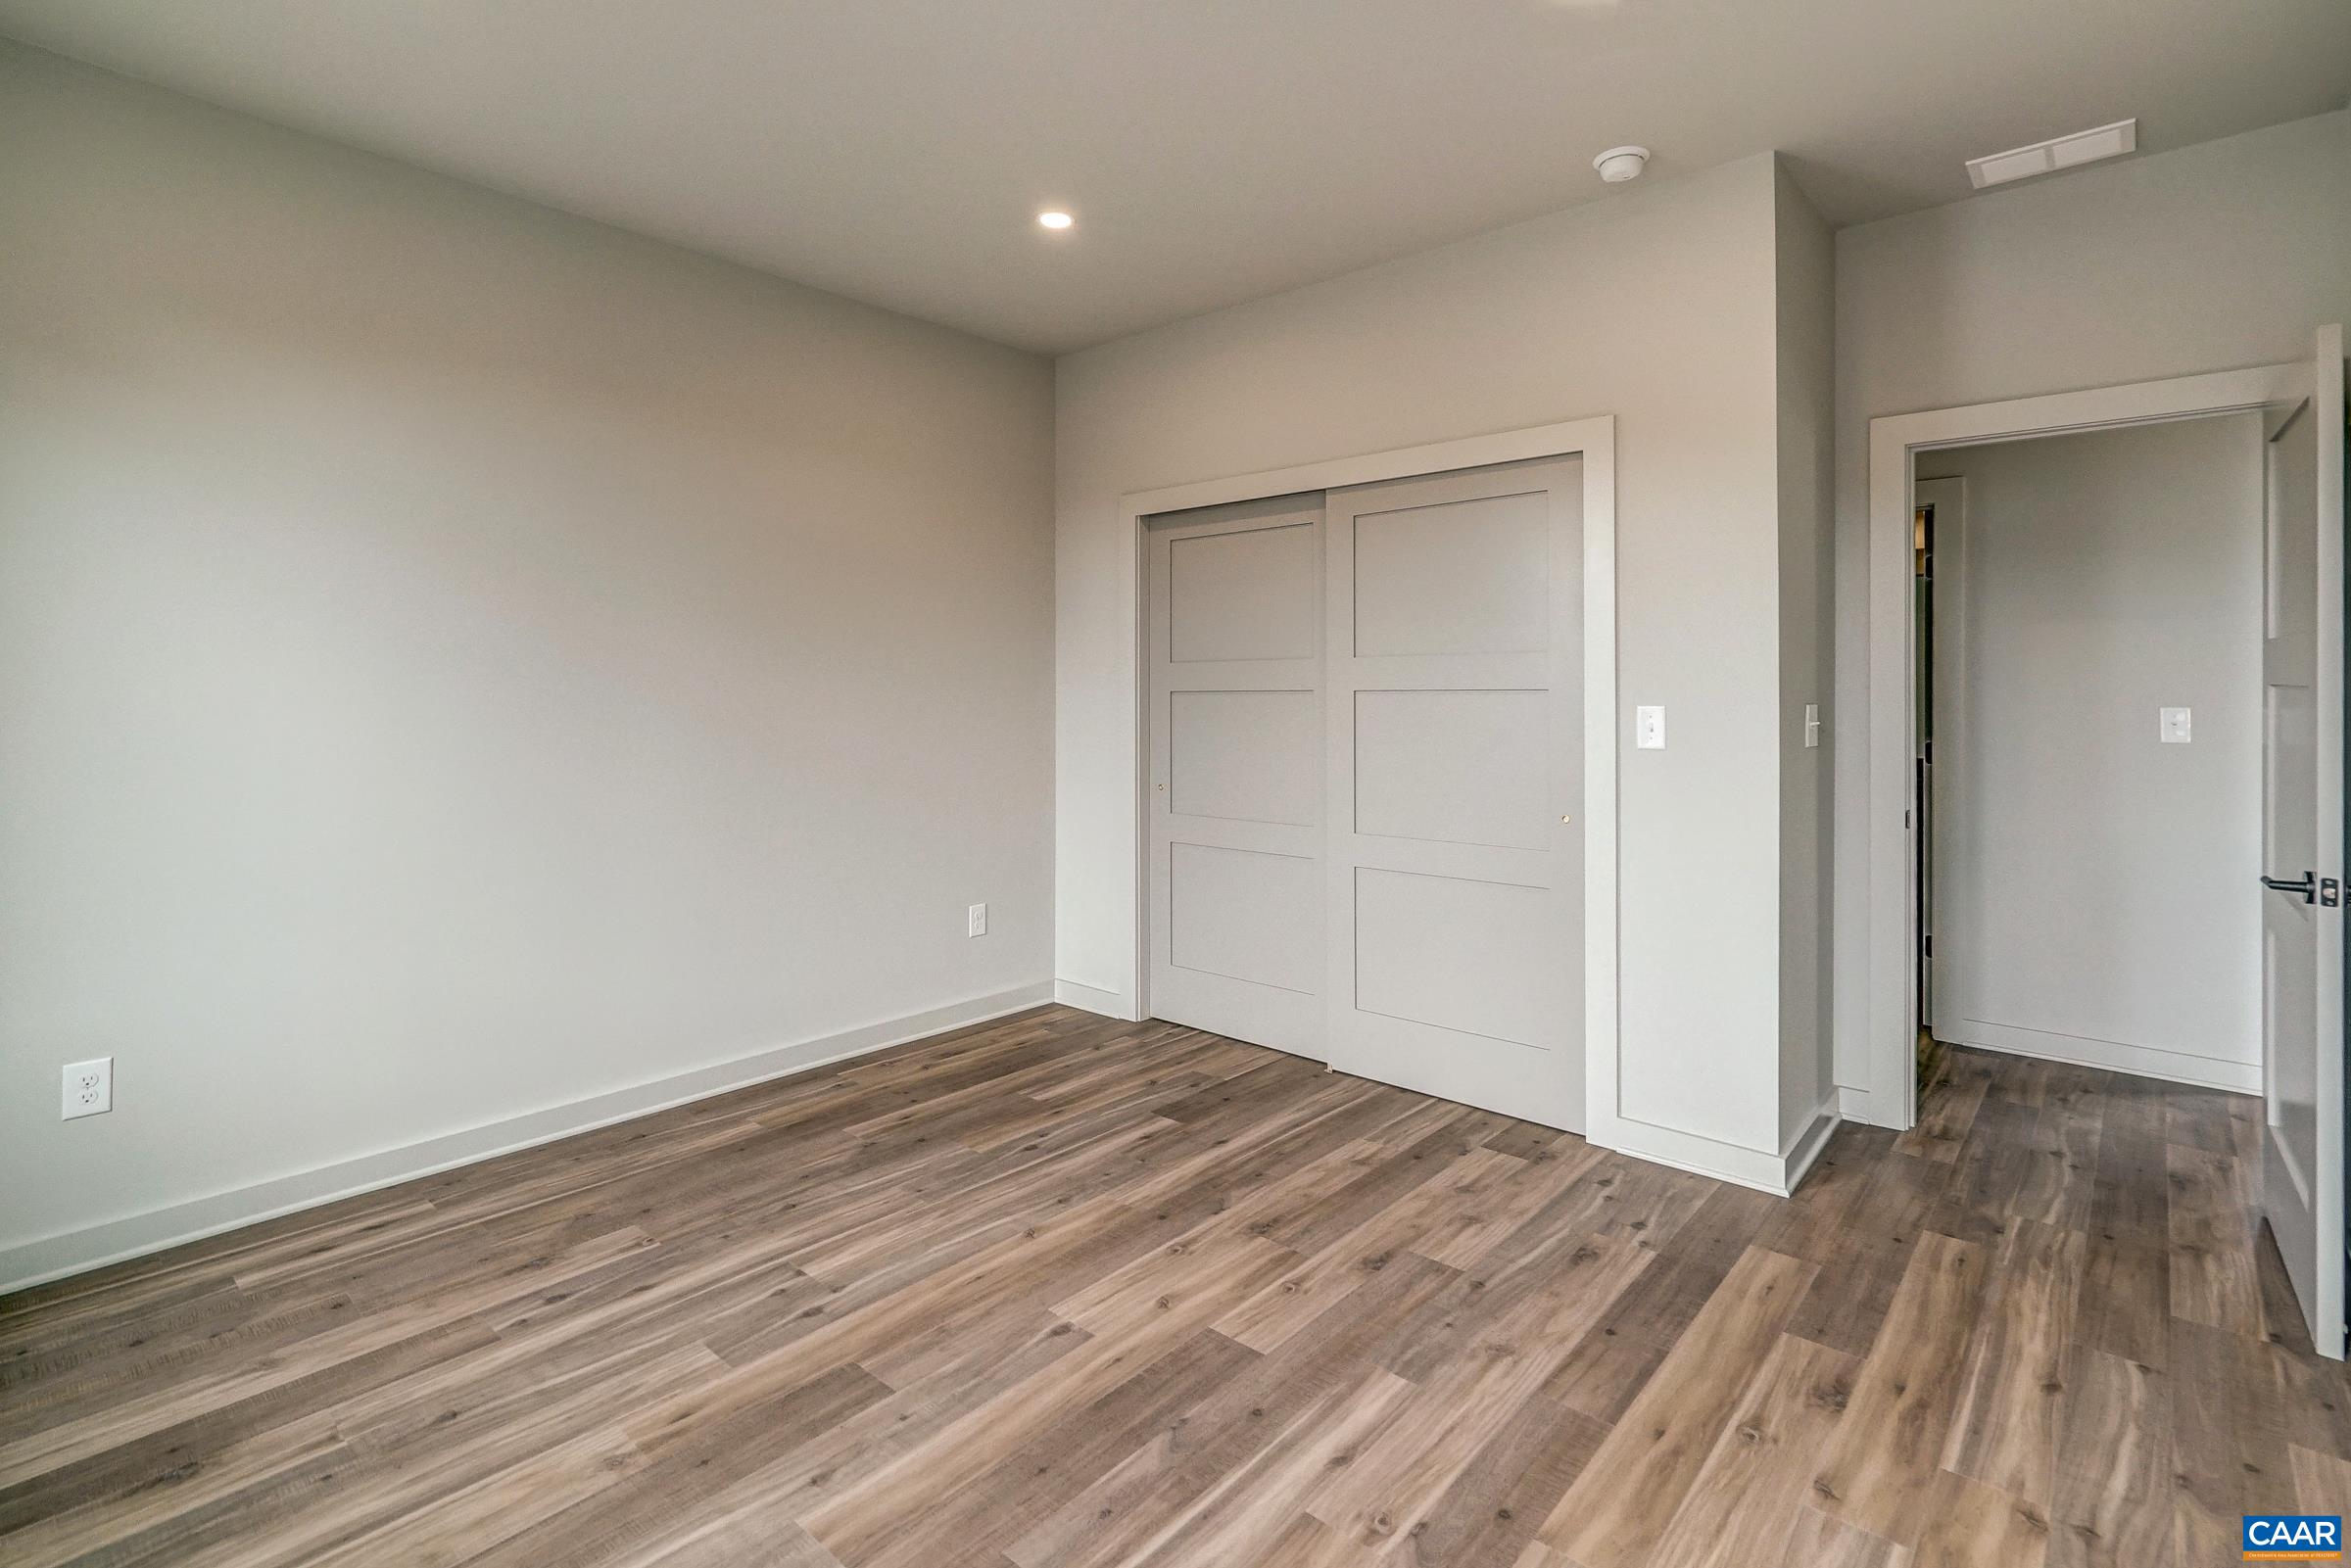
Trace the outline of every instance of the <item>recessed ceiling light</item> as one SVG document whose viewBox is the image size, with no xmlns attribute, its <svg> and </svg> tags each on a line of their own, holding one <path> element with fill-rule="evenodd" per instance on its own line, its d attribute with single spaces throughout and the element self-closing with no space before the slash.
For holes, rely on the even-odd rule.
<svg viewBox="0 0 2351 1568">
<path fill-rule="evenodd" d="M 2136 120 L 2132 119 L 1966 162 L 1972 184 L 1979 188 L 2046 173 L 2133 152 L 2135 148 Z"/>
<path fill-rule="evenodd" d="M 1045 228 L 1055 230 L 1065 230 L 1073 227 L 1074 219 L 1069 213 L 1058 211 L 1046 211 L 1037 214 L 1037 222 Z"/>
</svg>

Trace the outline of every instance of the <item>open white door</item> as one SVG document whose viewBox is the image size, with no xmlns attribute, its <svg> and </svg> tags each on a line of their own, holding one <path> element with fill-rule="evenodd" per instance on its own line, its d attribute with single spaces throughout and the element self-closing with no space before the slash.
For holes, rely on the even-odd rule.
<svg viewBox="0 0 2351 1568">
<path fill-rule="evenodd" d="M 2266 521 L 2263 936 L 2264 949 L 2265 1121 L 2262 1204 L 2319 1353 L 2337 1359 L 2344 1355 L 2344 494 L 2345 423 L 2343 331 L 2339 324 L 2319 331 L 2314 398 L 2272 421 L 2265 452 Z"/>
</svg>

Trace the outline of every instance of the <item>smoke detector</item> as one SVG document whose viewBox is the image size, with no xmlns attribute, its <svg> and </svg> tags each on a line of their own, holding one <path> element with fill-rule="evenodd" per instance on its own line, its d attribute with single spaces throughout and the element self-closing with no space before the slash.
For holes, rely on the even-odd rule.
<svg viewBox="0 0 2351 1568">
<path fill-rule="evenodd" d="M 1650 156 L 1648 148 L 1633 145 L 1612 148 L 1597 156 L 1592 163 L 1606 183 L 1620 183 L 1629 181 L 1640 175 Z"/>
</svg>

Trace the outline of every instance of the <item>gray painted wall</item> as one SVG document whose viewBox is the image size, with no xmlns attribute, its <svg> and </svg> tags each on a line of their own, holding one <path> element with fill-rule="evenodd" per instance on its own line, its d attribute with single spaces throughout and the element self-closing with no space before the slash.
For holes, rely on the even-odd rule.
<svg viewBox="0 0 2351 1568">
<path fill-rule="evenodd" d="M 1051 938 L 1051 373 L 1044 361 L 12 49 L 0 53 L 0 1247 L 1047 979 Z M 59 1066 L 100 1053 L 118 1058 L 115 1112 L 61 1124 Z M 965 905 L 990 903 L 990 935 L 965 938 Z"/>
<path fill-rule="evenodd" d="M 1804 640 L 1806 453 L 1817 456 L 1813 238 L 1772 160 L 1761 157 L 1107 346 L 1061 362 L 1057 415 L 1035 359 L 9 49 L 0 62 L 0 1246 L 938 1008 L 1011 993 L 1057 973 L 1113 999 L 1133 994 L 1132 588 L 1116 498 L 1136 489 L 1605 412 L 1618 416 L 1622 700 L 1670 706 L 1672 749 L 1623 753 L 1623 1013 L 1628 1112 L 1750 1149 L 1780 1147 L 1805 1112 L 1805 848 Z M 2351 117 L 2337 114 L 1849 230 L 1837 238 L 1837 668 L 1838 944 L 1857 954 L 1865 728 L 1860 528 L 1870 414 L 2295 356 L 2318 321 L 2351 316 Z M 58 1064 L 90 1053 L 121 1059 L 116 1113 L 70 1125 L 52 1119 Z M 1838 1075 L 1858 1084 L 1858 964 L 1837 965 Z M 993 934 L 966 941 L 962 905 L 985 898 Z"/>
<path fill-rule="evenodd" d="M 1868 419 L 1881 415 L 2308 357 L 2317 325 L 2351 319 L 2351 113 L 2338 113 L 1993 192 L 1965 202 L 1842 231 L 1837 238 L 1837 386 L 1836 1067 L 1839 1084 L 1866 1088 L 1867 775 L 1866 497 Z"/>
<path fill-rule="evenodd" d="M 1965 479 L 1964 541 L 1937 540 L 1938 642 L 1960 630 L 1957 691 L 1937 691 L 1936 774 L 1957 791 L 1939 823 L 1939 903 L 1959 915 L 1956 930 L 1937 929 L 1937 1033 L 1943 1038 L 2250 1086 L 2260 1064 L 2260 804 L 2262 723 L 2262 426 L 2257 413 L 1924 454 L 1919 475 Z M 2191 708 L 2191 742 L 2160 742 L 2158 709 Z"/>
</svg>

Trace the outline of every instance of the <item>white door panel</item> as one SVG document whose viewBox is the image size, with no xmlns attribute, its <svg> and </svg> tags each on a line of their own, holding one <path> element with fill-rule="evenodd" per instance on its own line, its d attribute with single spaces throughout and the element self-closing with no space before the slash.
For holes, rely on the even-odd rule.
<svg viewBox="0 0 2351 1568">
<path fill-rule="evenodd" d="M 1551 531 L 1547 494 L 1540 491 L 1405 505 L 1357 517 L 1352 540 L 1353 631 L 1346 651 L 1357 657 L 1539 652 L 1550 645 L 1548 583 L 1543 570 Z M 1435 476 L 1342 492 L 1341 496 L 1440 484 L 1458 476 Z"/>
<path fill-rule="evenodd" d="M 1169 611 L 1165 657 L 1175 662 L 1314 660 L 1319 657 L 1319 612 L 1300 595 L 1319 594 L 1321 575 L 1319 533 L 1316 518 L 1298 509 L 1293 497 L 1286 511 L 1277 511 L 1268 526 L 1234 528 L 1219 526 L 1214 519 L 1248 510 L 1258 502 L 1190 515 L 1162 529 Z"/>
<path fill-rule="evenodd" d="M 1545 920 L 1549 889 L 1502 881 L 1364 867 L 1357 868 L 1354 910 L 1357 1007 L 1363 1012 L 1541 1050 L 1563 998 L 1559 973 L 1546 961 Z"/>
<path fill-rule="evenodd" d="M 2264 1072 L 2263 1207 L 2319 1351 L 2340 1358 L 2344 1346 L 2343 993 L 2344 936 L 2339 889 L 2343 876 L 2344 552 L 2344 364 L 2340 326 L 2320 332 L 2313 399 L 2273 422 L 2265 452 L 2264 845 L 2263 947 Z"/>
<path fill-rule="evenodd" d="M 1569 457 L 1333 491 L 1326 502 L 1325 696 L 1329 825 L 1325 835 L 1326 1041 L 1334 1068 L 1569 1129 L 1583 1126 L 1581 462 Z"/>
<path fill-rule="evenodd" d="M 1170 809 L 1175 815 L 1308 827 L 1319 823 L 1320 768 L 1320 711 L 1317 692 L 1311 689 L 1172 690 L 1170 694 L 1168 771 Z"/>
<path fill-rule="evenodd" d="M 1322 1057 L 1322 906 L 1321 499 L 1319 496 L 1241 503 L 1158 521 L 1147 539 L 1149 711 L 1149 1001 L 1153 1016 L 1319 1059 Z"/>
<path fill-rule="evenodd" d="M 1265 851 L 1176 841 L 1169 848 L 1171 964 L 1181 971 L 1312 996 L 1319 989 L 1319 922 L 1298 920 L 1300 910 L 1310 910 L 1320 896 L 1319 877 L 1314 859 Z"/>
<path fill-rule="evenodd" d="M 1545 743 L 1549 697 L 1546 691 L 1384 689 L 1356 692 L 1355 830 L 1366 834 L 1542 850 L 1552 842 Z"/>
</svg>

